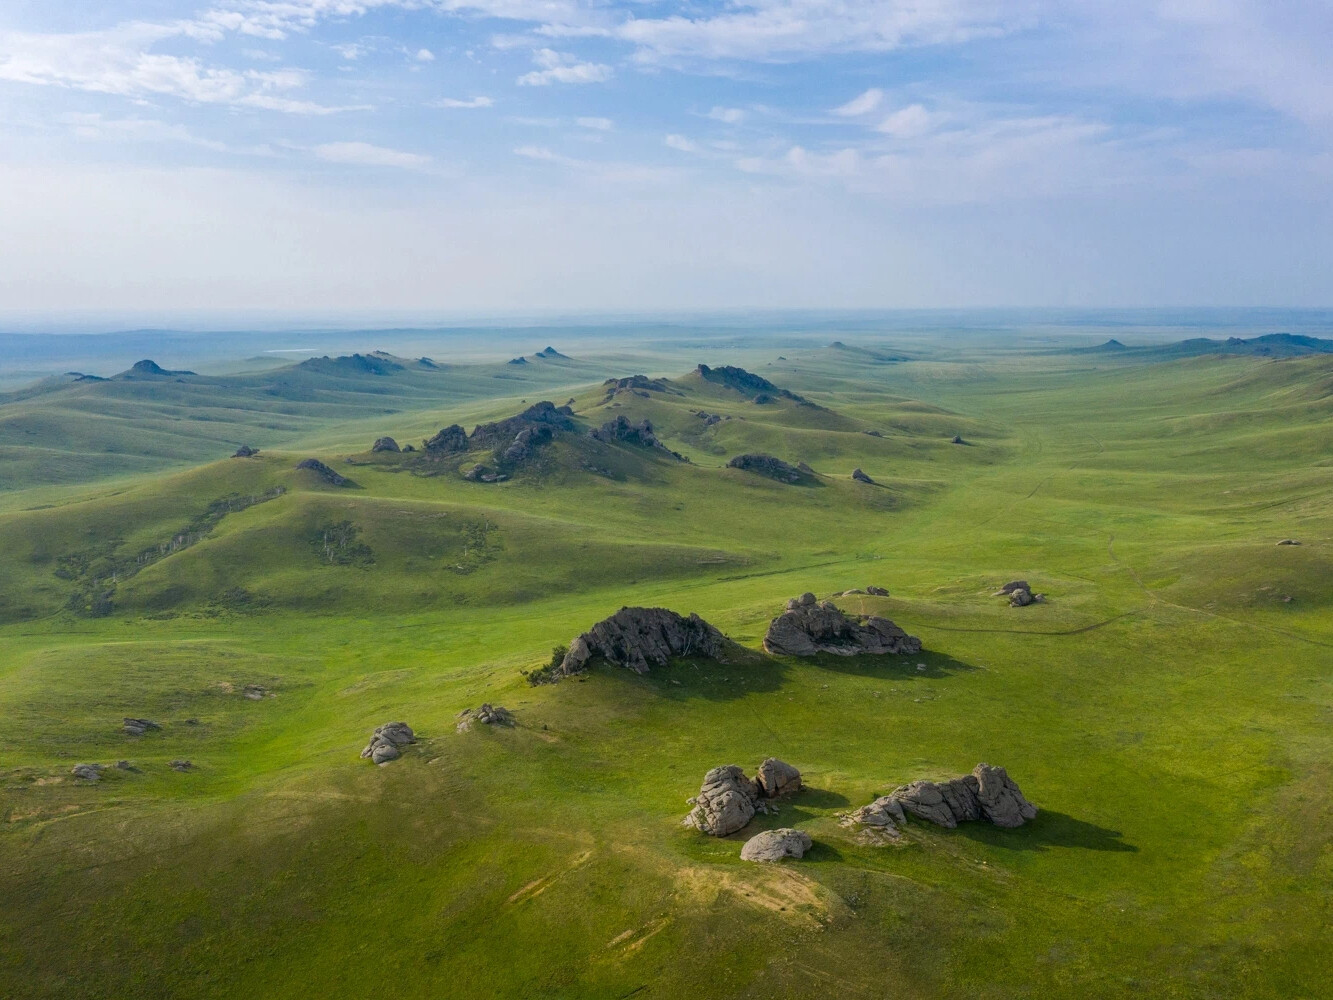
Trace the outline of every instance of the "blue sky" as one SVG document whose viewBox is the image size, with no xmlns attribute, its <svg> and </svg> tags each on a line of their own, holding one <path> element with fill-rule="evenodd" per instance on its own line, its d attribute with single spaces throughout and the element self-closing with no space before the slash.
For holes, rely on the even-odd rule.
<svg viewBox="0 0 1333 1000">
<path fill-rule="evenodd" d="M 1042 305 L 1325 305 L 1333 303 L 1333 6 L 1321 0 L 752 0 L 743 4 L 540 0 L 5 0 L 0 22 L 0 314 L 82 311 L 488 312 L 588 309 Z"/>
</svg>

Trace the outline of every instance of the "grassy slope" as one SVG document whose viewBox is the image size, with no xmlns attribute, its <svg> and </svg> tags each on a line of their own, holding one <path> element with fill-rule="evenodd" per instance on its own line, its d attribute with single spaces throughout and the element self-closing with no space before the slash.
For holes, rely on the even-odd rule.
<svg viewBox="0 0 1333 1000">
<path fill-rule="evenodd" d="M 205 467 L 52 509 L 0 516 L 6 574 L 38 617 L 5 625 L 0 657 L 0 736 L 5 744 L 0 993 L 19 995 L 363 995 L 390 985 L 399 996 L 848 996 L 1317 996 L 1330 975 L 1330 662 L 1333 639 L 1327 360 L 1196 360 L 1149 367 L 1073 367 L 1004 358 L 884 365 L 823 350 L 756 370 L 837 410 L 824 424 L 789 406 L 760 407 L 688 384 L 679 400 L 579 394 L 580 416 L 649 415 L 696 466 L 629 457 L 611 480 L 570 472 L 489 487 L 356 465 L 357 492 L 320 489 L 290 470 L 302 452 Z M 532 690 L 518 676 L 550 647 L 625 602 L 697 610 L 751 649 L 785 596 L 885 584 L 894 597 L 851 599 L 922 634 L 929 652 L 909 661 L 683 663 L 643 679 L 603 670 L 586 681 Z M 912 828 L 903 848 L 864 847 L 835 823 L 836 813 L 910 778 L 958 773 L 982 759 L 1006 765 L 1044 812 L 1022 830 Z M 61 613 L 56 551 L 114 532 L 131 552 L 179 526 L 215 497 L 278 484 L 287 495 L 226 518 L 209 538 L 147 568 L 118 588 L 118 614 L 89 621 Z M 800 766 L 814 790 L 731 840 L 705 839 L 676 825 L 706 768 L 775 754 Z M 818 844 L 805 862 L 770 868 L 740 864 L 739 841 L 766 825 L 804 825 Z M 785 488 L 715 466 L 757 447 L 830 473 L 823 487 Z M 356 520 L 376 557 L 372 566 L 321 566 L 306 536 L 331 516 Z M 404 717 L 427 738 L 403 760 L 377 770 L 355 759 L 370 727 Z M 520 729 L 454 734 L 453 714 L 487 699 L 517 711 Z M 144 769 L 85 788 L 59 779 L 74 761 L 126 758 Z M 491 555 L 457 573 L 461 522 L 492 521 Z M 997 581 L 1027 576 L 1051 603 L 1017 611 L 988 596 Z M 257 614 L 209 602 L 225 584 L 269 601 Z M 124 714 L 159 718 L 165 731 L 134 741 L 115 728 Z M 715 431 L 698 432 L 695 408 L 734 414 Z M 855 489 L 845 475 L 856 464 L 889 486 Z M 258 703 L 239 695 L 247 682 L 274 692 Z M 164 766 L 182 755 L 200 766 L 184 776 Z M 971 447 L 941 444 L 957 428 Z"/>
</svg>

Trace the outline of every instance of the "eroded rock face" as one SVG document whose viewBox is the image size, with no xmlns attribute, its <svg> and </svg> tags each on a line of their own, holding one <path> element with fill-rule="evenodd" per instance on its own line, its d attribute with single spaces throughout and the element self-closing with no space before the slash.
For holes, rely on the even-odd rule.
<svg viewBox="0 0 1333 1000">
<path fill-rule="evenodd" d="M 800 395 L 779 387 L 763 377 L 734 366 L 711 367 L 705 364 L 699 364 L 695 370 L 696 374 L 706 381 L 732 389 L 751 397 L 754 401 L 759 402 L 758 396 L 766 396 L 765 402 L 769 402 L 776 397 L 784 398 L 802 405 L 811 406 L 815 405 Z"/>
<path fill-rule="evenodd" d="M 802 788 L 801 775 L 797 768 L 777 758 L 767 758 L 760 764 L 756 776 L 757 783 L 764 796 L 768 798 L 775 798 L 797 792 Z"/>
<path fill-rule="evenodd" d="M 887 597 L 889 596 L 889 591 L 881 587 L 871 585 L 866 587 L 866 593 L 869 595 Z"/>
<path fill-rule="evenodd" d="M 789 858 L 799 859 L 812 847 L 812 839 L 803 831 L 790 828 L 782 828 L 762 832 L 751 838 L 741 849 L 740 859 L 755 862 L 774 862 Z"/>
<path fill-rule="evenodd" d="M 150 731 L 160 730 L 162 726 L 154 721 L 146 719 L 141 719 L 125 717 L 123 721 L 123 730 L 126 734 L 134 736 L 141 736 Z"/>
<path fill-rule="evenodd" d="M 903 786 L 848 815 L 845 822 L 893 833 L 904 824 L 908 814 L 951 830 L 959 823 L 984 819 L 999 827 L 1012 828 L 1020 826 L 1037 815 L 1037 809 L 1025 797 L 1003 768 L 979 763 L 971 774 L 943 782 L 920 780 Z"/>
<path fill-rule="evenodd" d="M 456 728 L 459 733 L 471 730 L 474 724 L 512 726 L 516 725 L 516 721 L 512 713 L 501 706 L 493 706 L 488 703 L 483 703 L 479 708 L 465 710 L 459 713 L 459 721 Z"/>
<path fill-rule="evenodd" d="M 243 444 L 236 451 L 232 457 L 235 458 L 248 458 L 258 454 L 260 450 Z"/>
<path fill-rule="evenodd" d="M 461 425 L 454 424 L 442 429 L 436 434 L 422 443 L 425 451 L 445 454 L 466 451 L 469 445 L 467 433 Z"/>
<path fill-rule="evenodd" d="M 375 729 L 369 743 L 359 756 L 364 759 L 369 758 L 376 764 L 382 764 L 401 756 L 401 747 L 416 742 L 413 730 L 404 722 L 389 722 Z"/>
<path fill-rule="evenodd" d="M 803 474 L 799 469 L 782 460 L 770 455 L 755 453 L 737 455 L 727 463 L 728 467 L 758 474 L 783 482 L 796 483 L 802 480 Z"/>
<path fill-rule="evenodd" d="M 889 619 L 871 615 L 849 616 L 829 602 L 818 603 L 812 594 L 807 593 L 788 602 L 786 611 L 771 621 L 763 642 L 764 649 L 771 654 L 808 656 L 823 652 L 839 655 L 880 654 L 914 654 L 921 650 L 921 639 L 909 635 Z"/>
<path fill-rule="evenodd" d="M 648 672 L 650 665 L 665 666 L 671 657 L 692 656 L 719 659 L 726 645 L 726 639 L 717 629 L 692 612 L 687 618 L 665 608 L 625 607 L 571 641 L 567 653 L 556 671 L 557 676 L 565 676 L 583 671 L 594 657 L 601 656 L 608 662 L 642 674 Z"/>
<path fill-rule="evenodd" d="M 374 443 L 371 450 L 373 452 L 382 452 L 397 453 L 401 451 L 400 447 L 394 438 L 388 436 L 384 436 L 377 439 Z"/>
<path fill-rule="evenodd" d="M 313 458 L 308 458 L 297 464 L 297 469 L 313 471 L 323 480 L 333 486 L 350 486 L 352 481 L 341 475 L 321 461 Z"/>
<path fill-rule="evenodd" d="M 727 836 L 740 830 L 753 818 L 760 792 L 757 782 L 747 777 L 738 765 L 726 765 L 714 768 L 707 772 L 698 796 L 693 801 L 694 807 L 684 822 L 707 834 L 720 837 Z"/>
</svg>

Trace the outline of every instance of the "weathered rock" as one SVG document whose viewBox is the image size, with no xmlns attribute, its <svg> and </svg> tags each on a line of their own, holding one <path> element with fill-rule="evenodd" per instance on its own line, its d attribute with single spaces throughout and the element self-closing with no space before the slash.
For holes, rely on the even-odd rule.
<svg viewBox="0 0 1333 1000">
<path fill-rule="evenodd" d="M 194 769 L 194 766 L 190 760 L 180 759 L 169 761 L 169 767 L 179 772 L 188 772 Z"/>
<path fill-rule="evenodd" d="M 760 764 L 756 776 L 756 781 L 764 796 L 768 798 L 774 798 L 795 793 L 803 787 L 799 770 L 793 766 L 776 758 L 767 758 Z"/>
<path fill-rule="evenodd" d="M 589 436 L 596 440 L 608 443 L 620 443 L 660 450 L 681 460 L 682 456 L 666 447 L 657 437 L 650 421 L 646 419 L 636 422 L 631 421 L 622 413 L 596 429 L 590 431 Z"/>
<path fill-rule="evenodd" d="M 377 439 L 372 446 L 371 452 L 380 452 L 399 453 L 401 450 L 398 444 L 394 438 L 388 436 L 384 436 Z"/>
<path fill-rule="evenodd" d="M 115 768 L 119 770 L 128 772 L 139 773 L 140 769 L 131 764 L 128 760 L 120 760 L 115 763 Z"/>
<path fill-rule="evenodd" d="M 126 734 L 134 736 L 141 736 L 151 730 L 160 730 L 162 726 L 154 721 L 146 719 L 141 719 L 125 717 L 123 721 L 123 729 Z"/>
<path fill-rule="evenodd" d="M 574 429 L 573 412 L 568 406 L 556 407 L 551 401 L 540 401 L 517 415 L 501 421 L 477 425 L 467 441 L 471 449 L 508 447 L 523 430 L 535 427 L 548 427 L 551 431 L 551 437 L 557 431 Z"/>
<path fill-rule="evenodd" d="M 600 656 L 613 665 L 622 666 L 640 674 L 647 673 L 650 665 L 665 666 L 671 657 L 691 656 L 719 659 L 727 641 L 720 631 L 692 612 L 687 618 L 664 608 L 624 607 L 571 641 L 567 653 L 555 672 L 557 676 L 565 676 L 583 671 L 594 657 Z"/>
<path fill-rule="evenodd" d="M 266 696 L 267 692 L 265 688 L 256 684 L 248 684 L 244 686 L 243 695 L 247 700 L 261 700 Z"/>
<path fill-rule="evenodd" d="M 74 765 L 71 769 L 71 774 L 75 777 L 93 783 L 100 781 L 101 776 L 101 772 L 105 769 L 104 765 L 93 763 L 81 763 Z"/>
<path fill-rule="evenodd" d="M 298 463 L 296 468 L 302 470 L 308 470 L 312 471 L 329 484 L 335 486 L 346 486 L 353 485 L 352 481 L 341 475 L 321 461 L 313 458 L 308 458 Z"/>
<path fill-rule="evenodd" d="M 877 616 L 849 616 L 829 602 L 817 603 L 811 593 L 788 601 L 786 611 L 772 620 L 763 641 L 764 649 L 771 654 L 805 656 L 823 652 L 845 655 L 874 654 L 912 654 L 921 651 L 921 641 L 909 635 L 890 620 Z"/>
<path fill-rule="evenodd" d="M 757 396 L 781 397 L 806 406 L 816 405 L 801 396 L 775 385 L 767 379 L 735 366 L 722 366 L 714 368 L 704 364 L 699 364 L 695 371 L 703 380 L 735 390 L 751 397 L 756 402 L 760 401 Z"/>
<path fill-rule="evenodd" d="M 984 819 L 998 826 L 1009 828 L 1020 826 L 1037 815 L 1037 809 L 1025 797 L 1003 768 L 979 763 L 971 774 L 941 782 L 919 780 L 903 786 L 848 815 L 847 822 L 869 827 L 892 828 L 903 825 L 908 814 L 946 828 L 954 828 L 958 823 Z"/>
<path fill-rule="evenodd" d="M 1287 538 L 1275 543 L 1279 546 L 1297 546 L 1301 544 L 1299 540 Z"/>
<path fill-rule="evenodd" d="M 869 595 L 886 597 L 890 596 L 888 590 L 881 587 L 875 586 L 866 586 L 866 593 Z"/>
<path fill-rule="evenodd" d="M 432 437 L 423 441 L 423 449 L 429 452 L 449 454 L 468 450 L 469 444 L 467 433 L 461 425 L 455 424 L 443 428 Z"/>
<path fill-rule="evenodd" d="M 756 782 L 746 777 L 742 768 L 733 764 L 714 768 L 707 772 L 698 796 L 694 799 L 694 808 L 684 822 L 711 836 L 727 836 L 743 828 L 753 817 L 756 811 L 755 805 L 760 793 Z"/>
<path fill-rule="evenodd" d="M 1023 607 L 1033 603 L 1033 595 L 1029 590 L 1023 589 L 1015 589 L 1009 593 L 1009 602 L 1011 606 L 1018 607 Z"/>
<path fill-rule="evenodd" d="M 501 706 L 493 706 L 488 703 L 483 703 L 478 709 L 466 709 L 458 714 L 459 721 L 456 728 L 457 732 L 465 732 L 470 730 L 474 724 L 513 726 L 516 724 L 513 714 Z"/>
<path fill-rule="evenodd" d="M 1026 580 L 1017 580 L 1004 584 L 997 592 L 997 596 L 1002 595 L 1007 595 L 1016 590 L 1025 590 L 1030 592 L 1031 588 Z"/>
<path fill-rule="evenodd" d="M 957 445 L 961 445 L 966 443 L 960 435 L 956 435 L 952 438 L 950 443 Z"/>
<path fill-rule="evenodd" d="M 233 454 L 232 458 L 248 458 L 258 454 L 259 450 L 243 444 Z"/>
<path fill-rule="evenodd" d="M 754 862 L 774 862 L 789 858 L 800 859 L 812 846 L 812 841 L 809 835 L 803 831 L 790 828 L 780 828 L 762 832 L 748 840 L 741 850 L 740 859 Z"/>
<path fill-rule="evenodd" d="M 803 475 L 799 469 L 782 460 L 770 455 L 755 453 L 737 455 L 727 463 L 728 467 L 754 473 L 787 483 L 796 483 L 802 481 Z"/>
<path fill-rule="evenodd" d="M 979 763 L 971 773 L 978 783 L 977 798 L 983 816 L 997 826 L 1011 828 L 1020 826 L 1037 815 L 1037 808 L 1026 799 L 1016 783 L 1012 781 L 1003 767 Z"/>
<path fill-rule="evenodd" d="M 413 730 L 404 722 L 389 722 L 375 729 L 369 743 L 360 754 L 363 759 L 370 758 L 376 764 L 384 763 L 401 755 L 400 747 L 416 742 Z"/>
<path fill-rule="evenodd" d="M 865 473 L 858 467 L 852 471 L 851 477 L 853 480 L 873 485 L 875 481 Z"/>
</svg>

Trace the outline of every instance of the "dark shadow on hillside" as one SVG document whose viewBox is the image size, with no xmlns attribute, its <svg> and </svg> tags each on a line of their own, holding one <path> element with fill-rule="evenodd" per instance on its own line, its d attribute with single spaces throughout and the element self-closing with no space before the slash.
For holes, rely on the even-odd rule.
<svg viewBox="0 0 1333 1000">
<path fill-rule="evenodd" d="M 700 698 L 715 701 L 727 701 L 758 692 L 768 693 L 778 690 L 786 677 L 786 667 L 778 661 L 735 644 L 728 644 L 725 661 L 690 657 L 674 658 L 664 667 L 652 666 L 647 674 L 641 675 L 607 663 L 599 658 L 594 661 L 588 674 L 610 679 L 616 682 L 638 685 L 653 689 L 658 695 L 676 701 Z"/>
<path fill-rule="evenodd" d="M 1051 810 L 1041 810 L 1034 820 L 1017 829 L 1003 829 L 984 823 L 962 823 L 952 832 L 991 846 L 1010 850 L 1042 852 L 1056 847 L 1100 851 L 1136 853 L 1139 849 L 1134 845 L 1124 842 L 1121 833 Z"/>
<path fill-rule="evenodd" d="M 977 667 L 944 654 L 924 650 L 919 653 L 910 655 L 872 654 L 853 656 L 840 656 L 832 654 L 818 654 L 804 660 L 816 666 L 833 672 L 857 676 L 875 677 L 900 681 L 938 679 L 954 674 L 976 671 Z M 919 669 L 918 664 L 924 664 L 924 669 Z"/>
</svg>

